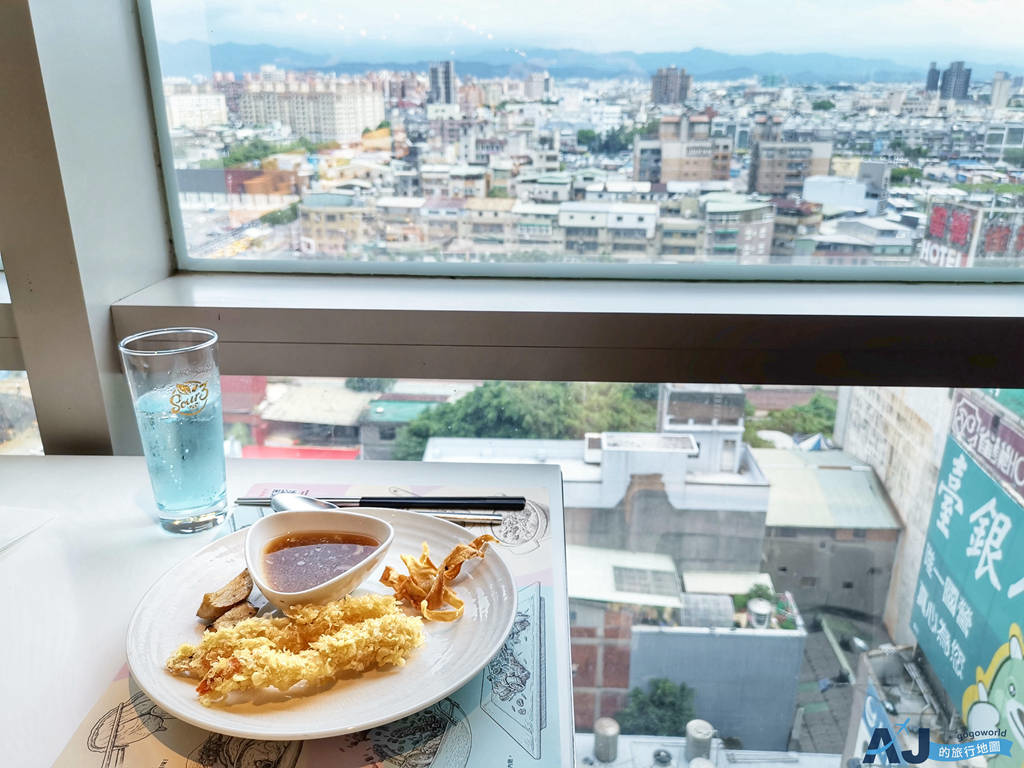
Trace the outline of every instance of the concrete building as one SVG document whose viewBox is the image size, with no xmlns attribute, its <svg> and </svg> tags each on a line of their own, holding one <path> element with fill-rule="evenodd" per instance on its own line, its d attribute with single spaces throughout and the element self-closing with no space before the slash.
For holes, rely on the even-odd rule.
<svg viewBox="0 0 1024 768">
<path fill-rule="evenodd" d="M 990 105 L 993 109 L 1002 109 L 1006 107 L 1012 93 L 1012 80 L 1006 71 L 998 71 L 994 74 L 991 86 Z"/>
<path fill-rule="evenodd" d="M 566 249 L 580 253 L 653 254 L 659 206 L 650 204 L 613 203 L 603 202 L 568 202 L 560 205 L 558 223 L 564 229 Z"/>
<path fill-rule="evenodd" d="M 524 88 L 524 93 L 527 99 L 533 101 L 539 101 L 549 99 L 554 96 L 554 86 L 553 79 L 547 71 L 530 73 L 526 78 Z"/>
<path fill-rule="evenodd" d="M 871 466 L 883 485 L 903 528 L 895 560 L 884 615 L 885 626 L 895 643 L 915 643 L 909 624 L 924 543 L 946 437 L 948 433 L 953 401 L 950 390 L 945 388 L 841 387 L 839 391 L 834 441 L 847 453 Z"/>
<path fill-rule="evenodd" d="M 375 239 L 375 232 L 373 212 L 365 200 L 349 195 L 334 193 L 312 193 L 304 196 L 299 206 L 299 218 L 302 248 L 304 252 L 311 254 L 321 253 L 338 255 Z"/>
<path fill-rule="evenodd" d="M 748 185 L 748 191 L 760 194 L 785 196 L 802 194 L 804 180 L 809 176 L 828 174 L 833 145 L 827 141 L 790 142 L 778 141 L 755 141 L 752 146 Z"/>
<path fill-rule="evenodd" d="M 730 193 L 709 193 L 700 198 L 700 207 L 703 215 L 705 236 L 704 251 L 707 259 L 713 261 L 724 261 L 747 264 L 765 264 L 770 262 L 774 225 L 774 207 L 770 202 L 754 200 L 747 197 Z"/>
<path fill-rule="evenodd" d="M 703 257 L 705 244 L 704 221 L 695 218 L 673 217 L 660 216 L 658 220 L 656 251 L 661 261 L 695 261 Z"/>
<path fill-rule="evenodd" d="M 745 749 L 782 751 L 787 748 L 795 714 L 797 694 L 806 636 L 802 621 L 790 602 L 798 621 L 796 629 L 725 628 L 702 626 L 679 627 L 633 626 L 628 686 L 646 690 L 651 679 L 663 678 L 685 684 L 695 691 L 695 710 L 699 717 L 713 721 L 721 736 L 738 739 Z"/>
<path fill-rule="evenodd" d="M 936 62 L 931 62 L 927 74 L 925 91 L 930 93 L 939 91 L 940 72 L 937 66 Z"/>
<path fill-rule="evenodd" d="M 428 242 L 444 244 L 453 240 L 459 236 L 459 221 L 466 201 L 462 198 L 433 197 L 427 199 L 420 211 L 420 215 L 423 221 Z"/>
<path fill-rule="evenodd" d="M 437 405 L 444 398 L 410 398 L 388 393 L 369 403 L 359 419 L 360 431 L 361 458 L 369 460 L 387 460 L 393 458 L 393 451 L 398 431 L 422 413 Z"/>
<path fill-rule="evenodd" d="M 429 103 L 458 104 L 456 79 L 454 61 L 449 60 L 431 63 L 429 70 L 429 84 L 428 99 Z"/>
<path fill-rule="evenodd" d="M 329 141 L 349 142 L 358 140 L 363 130 L 376 128 L 385 117 L 382 92 L 376 84 L 365 80 L 343 80 L 333 76 L 281 82 L 263 79 L 250 81 L 239 98 L 240 119 L 247 126 L 267 126 L 277 124 L 287 126 L 294 135 L 318 142 Z"/>
<path fill-rule="evenodd" d="M 515 199 L 499 198 L 471 197 L 466 199 L 462 214 L 459 221 L 459 240 L 471 242 L 484 248 L 502 249 L 517 244 L 517 216 L 512 212 L 517 203 Z"/>
<path fill-rule="evenodd" d="M 210 126 L 225 125 L 228 119 L 227 104 L 223 93 L 183 92 L 165 92 L 165 102 L 169 128 L 203 129 Z"/>
<path fill-rule="evenodd" d="M 963 100 L 968 99 L 968 90 L 970 85 L 971 69 L 964 66 L 964 61 L 953 61 L 948 68 L 942 71 L 941 80 L 939 88 L 940 98 L 944 99 Z"/>
<path fill-rule="evenodd" d="M 833 208 L 841 208 L 853 211 L 863 211 L 873 215 L 877 213 L 876 204 L 867 202 L 867 184 L 839 176 L 826 176 L 816 175 L 807 177 L 803 183 L 802 199 Z"/>
<path fill-rule="evenodd" d="M 915 229 L 880 217 L 855 217 L 847 219 L 837 219 L 826 232 L 824 226 L 820 233 L 796 238 L 794 245 L 794 263 L 817 264 L 842 266 L 887 265 L 911 265 L 915 257 L 917 235 Z"/>
<path fill-rule="evenodd" d="M 728 180 L 733 141 L 729 136 L 712 136 L 710 130 L 710 119 L 706 114 L 663 117 L 659 123 L 658 136 L 654 138 L 635 137 L 633 150 L 634 156 L 633 178 L 637 181 L 657 182 L 719 180 Z"/>
<path fill-rule="evenodd" d="M 817 233 L 823 220 L 821 203 L 804 201 L 787 198 L 773 198 L 771 202 L 775 208 L 775 215 L 771 251 L 771 262 L 781 264 L 792 263 L 795 250 L 795 240 L 799 237 Z"/>
<path fill-rule="evenodd" d="M 901 526 L 879 480 L 868 466 L 839 450 L 819 451 L 753 449 L 754 456 L 771 486 L 764 547 L 765 567 L 779 591 L 789 591 L 805 611 L 818 607 L 841 608 L 880 618 L 884 612 Z"/>
<path fill-rule="evenodd" d="M 543 251 L 563 251 L 565 247 L 565 232 L 558 224 L 559 205 L 517 201 L 511 211 L 516 220 L 516 236 L 520 251 L 527 251 L 535 249 Z"/>
<path fill-rule="evenodd" d="M 651 99 L 654 104 L 682 104 L 686 101 L 693 78 L 687 74 L 685 69 L 678 69 L 674 66 L 666 68 L 659 68 L 651 80 Z"/>
</svg>

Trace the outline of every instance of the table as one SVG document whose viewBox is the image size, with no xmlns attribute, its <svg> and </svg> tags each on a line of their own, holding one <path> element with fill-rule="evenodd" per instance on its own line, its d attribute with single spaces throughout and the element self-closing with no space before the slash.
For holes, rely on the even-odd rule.
<svg viewBox="0 0 1024 768">
<path fill-rule="evenodd" d="M 0 731 L 7 765 L 50 766 L 125 661 L 125 632 L 130 617 L 143 593 L 165 570 L 219 536 L 218 530 L 184 536 L 166 533 L 157 524 L 144 461 L 141 457 L 0 457 L 0 509 L 16 506 L 35 508 L 55 517 L 36 531 L 0 553 L 0 581 L 7 589 L 7 612 L 0 635 L 4 700 Z M 243 495 L 256 483 L 281 482 L 398 485 L 475 485 L 499 492 L 503 489 L 544 488 L 550 501 L 552 548 L 564 551 L 560 471 L 557 466 L 351 461 L 234 459 L 227 462 L 228 499 Z M 562 752 L 562 764 L 571 765 L 573 727 L 567 613 L 565 606 L 565 572 L 555 579 L 556 620 L 564 630 L 547 648 L 555 653 L 556 679 L 548 683 L 558 689 L 558 733 L 553 735 Z"/>
</svg>

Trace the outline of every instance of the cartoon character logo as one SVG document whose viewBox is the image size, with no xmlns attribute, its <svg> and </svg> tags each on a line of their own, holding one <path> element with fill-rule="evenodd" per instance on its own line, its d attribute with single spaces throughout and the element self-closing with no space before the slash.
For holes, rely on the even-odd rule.
<svg viewBox="0 0 1024 768">
<path fill-rule="evenodd" d="M 1010 626 L 1008 642 L 997 649 L 987 669 L 976 668 L 976 684 L 967 689 L 962 700 L 963 711 L 967 713 L 967 728 L 972 731 L 1005 730 L 1007 736 L 1014 742 L 1011 756 L 1000 756 L 990 762 L 990 768 L 1021 768 L 1024 764 L 1024 636 L 1019 625 L 1015 623 Z"/>
</svg>

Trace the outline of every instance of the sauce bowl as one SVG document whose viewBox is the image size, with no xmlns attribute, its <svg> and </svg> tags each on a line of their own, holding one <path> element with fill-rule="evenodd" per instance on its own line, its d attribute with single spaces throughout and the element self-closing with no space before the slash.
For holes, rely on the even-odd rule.
<svg viewBox="0 0 1024 768">
<path fill-rule="evenodd" d="M 394 537 L 394 530 L 390 524 L 371 515 L 338 510 L 340 511 L 305 511 L 281 512 L 266 516 L 248 528 L 244 549 L 246 563 L 254 583 L 270 604 L 286 613 L 290 606 L 309 603 L 321 604 L 340 599 L 358 587 L 382 561 Z M 280 537 L 305 533 L 336 533 L 369 536 L 380 542 L 379 546 L 360 562 L 329 580 L 303 591 L 285 592 L 272 589 L 264 564 L 264 554 L 270 542 Z"/>
</svg>

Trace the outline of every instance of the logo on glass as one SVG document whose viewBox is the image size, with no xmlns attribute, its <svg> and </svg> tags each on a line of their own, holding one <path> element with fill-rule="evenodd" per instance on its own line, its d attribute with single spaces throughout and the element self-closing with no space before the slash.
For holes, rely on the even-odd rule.
<svg viewBox="0 0 1024 768">
<path fill-rule="evenodd" d="M 206 406 L 209 395 L 206 381 L 189 380 L 183 383 L 177 383 L 169 400 L 171 405 L 171 414 L 194 415 L 200 413 Z"/>
</svg>

